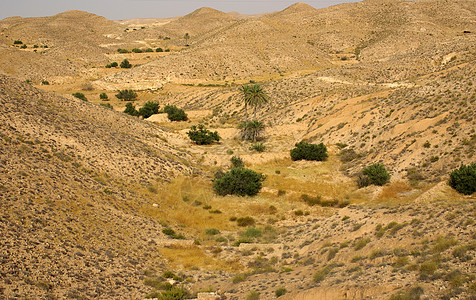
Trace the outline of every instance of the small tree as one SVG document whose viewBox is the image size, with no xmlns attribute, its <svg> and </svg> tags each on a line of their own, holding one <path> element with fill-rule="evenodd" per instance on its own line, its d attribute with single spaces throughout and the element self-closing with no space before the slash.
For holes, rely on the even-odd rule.
<svg viewBox="0 0 476 300">
<path fill-rule="evenodd" d="M 139 112 L 135 109 L 135 106 L 131 103 L 130 102 L 126 104 L 126 109 L 125 107 L 124 113 L 128 114 L 132 116 L 139 116 Z"/>
<path fill-rule="evenodd" d="M 168 119 L 172 121 L 185 121 L 189 119 L 184 111 L 184 110 L 177 108 L 178 107 L 168 105 L 164 107 L 164 112 L 168 114 Z"/>
<path fill-rule="evenodd" d="M 192 141 L 199 145 L 205 145 L 213 143 L 215 141 L 220 141 L 220 137 L 217 132 L 218 131 L 212 132 L 204 127 L 205 126 L 201 124 L 197 126 L 192 126 L 190 130 L 187 134 Z"/>
<path fill-rule="evenodd" d="M 123 68 L 132 68 L 132 66 L 127 59 L 125 59 L 121 62 L 120 67 Z"/>
<path fill-rule="evenodd" d="M 372 184 L 381 186 L 389 182 L 391 176 L 390 175 L 386 169 L 384 165 L 380 164 L 376 163 L 378 164 L 373 164 L 363 169 L 362 173 L 363 174 L 359 176 L 358 183 L 359 187 L 364 187 L 369 185 Z"/>
<path fill-rule="evenodd" d="M 117 98 L 124 101 L 134 101 L 137 97 L 138 95 L 133 90 L 129 90 L 125 89 L 127 90 L 122 90 L 118 92 L 119 93 L 115 95 L 116 97 Z"/>
<path fill-rule="evenodd" d="M 291 158 L 293 161 L 300 160 L 304 160 L 323 161 L 327 159 L 328 155 L 326 146 L 322 143 L 317 145 L 308 143 L 304 141 L 295 144 L 296 148 L 292 149 L 290 152 Z"/>
<path fill-rule="evenodd" d="M 190 38 L 190 37 L 189 33 L 185 33 L 184 38 L 186 42 L 186 46 L 188 46 L 188 41 Z"/>
<path fill-rule="evenodd" d="M 138 114 L 142 116 L 143 118 L 147 118 L 153 115 L 153 114 L 157 114 L 159 110 L 159 103 L 155 101 L 150 101 L 146 103 L 145 102 L 144 106 L 139 109 Z"/>
<path fill-rule="evenodd" d="M 105 93 L 101 93 L 99 96 L 100 99 L 105 101 L 108 100 L 109 100 L 108 95 Z"/>
<path fill-rule="evenodd" d="M 449 185 L 456 190 L 461 193 L 465 195 L 471 195 L 476 192 L 476 163 L 473 163 L 467 166 L 462 164 L 459 169 L 455 169 L 455 170 L 451 172 L 450 176 Z"/>
<path fill-rule="evenodd" d="M 83 93 L 77 92 L 75 93 L 71 94 L 75 97 L 84 101 L 87 101 L 87 99 Z"/>
<path fill-rule="evenodd" d="M 257 194 L 261 188 L 265 177 L 263 174 L 254 171 L 249 169 L 239 168 L 232 168 L 231 170 L 219 178 L 215 178 L 213 185 L 214 190 L 217 194 L 222 196 L 235 194 L 241 196 L 253 196 Z"/>
</svg>

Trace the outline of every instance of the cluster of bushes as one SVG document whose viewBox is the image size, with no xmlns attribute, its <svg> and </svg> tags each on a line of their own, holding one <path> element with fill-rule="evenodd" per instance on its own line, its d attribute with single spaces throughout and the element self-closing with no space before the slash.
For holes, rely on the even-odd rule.
<svg viewBox="0 0 476 300">
<path fill-rule="evenodd" d="M 150 101 L 146 103 L 145 103 L 143 107 L 142 107 L 138 110 L 136 110 L 135 106 L 131 103 L 127 103 L 126 106 L 126 110 L 125 108 L 124 113 L 134 116 L 142 116 L 143 118 L 147 118 L 154 114 L 157 114 L 159 111 L 159 102 Z"/>
<path fill-rule="evenodd" d="M 219 195 L 223 196 L 227 195 L 252 196 L 256 195 L 262 187 L 262 183 L 265 179 L 265 176 L 252 170 L 243 168 L 243 166 L 239 166 L 237 167 L 232 167 L 231 170 L 226 173 L 220 172 L 216 172 L 213 184 L 213 188 L 215 192 Z"/>
<path fill-rule="evenodd" d="M 163 111 L 168 114 L 168 119 L 172 121 L 186 121 L 188 120 L 188 116 L 186 114 L 183 109 L 180 109 L 175 106 L 172 106 L 169 105 L 165 106 Z"/>
<path fill-rule="evenodd" d="M 187 133 L 187 134 L 192 141 L 199 145 L 207 145 L 220 140 L 220 137 L 217 132 L 218 131 L 212 132 L 204 127 L 205 126 L 201 124 L 197 126 L 192 126 L 191 128 Z"/>
<path fill-rule="evenodd" d="M 164 51 L 164 49 L 160 47 L 156 49 L 156 52 L 170 52 L 170 49 L 165 49 Z"/>
<path fill-rule="evenodd" d="M 350 202 L 345 200 L 341 201 L 337 200 L 338 199 L 326 200 L 322 199 L 320 196 L 312 197 L 306 194 L 301 194 L 301 199 L 310 206 L 318 205 L 324 207 L 335 207 L 342 208 L 347 206 L 351 203 Z"/>
<path fill-rule="evenodd" d="M 323 161 L 327 159 L 328 155 L 326 146 L 322 143 L 317 145 L 308 143 L 304 141 L 295 144 L 295 148 L 290 151 L 291 158 L 293 161 L 300 160 L 304 160 Z"/>
<path fill-rule="evenodd" d="M 99 96 L 100 99 L 105 101 L 109 100 L 108 95 L 105 93 L 101 93 Z"/>
<path fill-rule="evenodd" d="M 119 53 L 125 54 L 126 53 L 148 53 L 153 52 L 155 51 L 151 48 L 147 48 L 145 49 L 133 48 L 130 52 L 130 50 L 118 48 L 117 51 Z M 159 48 L 156 49 L 156 52 L 170 52 L 170 49 L 165 49 L 165 50 L 159 47 Z"/>
<path fill-rule="evenodd" d="M 117 92 L 119 93 L 115 95 L 116 97 L 117 98 L 124 101 L 134 101 L 137 97 L 138 96 L 137 93 L 132 90 L 128 90 L 127 89 Z"/>
<path fill-rule="evenodd" d="M 118 67 L 118 63 L 117 62 L 113 62 L 111 63 L 106 65 L 105 68 L 109 68 Z"/>
</svg>

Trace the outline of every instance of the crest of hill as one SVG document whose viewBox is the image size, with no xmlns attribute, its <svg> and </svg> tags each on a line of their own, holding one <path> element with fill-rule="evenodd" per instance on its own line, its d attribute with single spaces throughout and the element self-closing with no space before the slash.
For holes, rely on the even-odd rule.
<svg viewBox="0 0 476 300">
<path fill-rule="evenodd" d="M 305 3 L 299 2 L 294 4 L 293 4 L 283 10 L 270 15 L 267 17 L 275 17 L 279 18 L 290 17 L 302 17 L 315 14 L 319 11 L 318 10 L 311 6 Z"/>
<path fill-rule="evenodd" d="M 215 9 L 207 7 L 202 8 L 198 9 L 191 13 L 169 23 L 164 25 L 161 29 L 165 31 L 173 33 L 179 36 L 183 36 L 186 32 L 192 35 L 204 34 L 231 24 L 238 20 L 233 16 Z"/>
<path fill-rule="evenodd" d="M 0 251 L 3 255 L 0 272 L 5 280 L 2 284 L 1 295 L 8 298 L 27 297 L 47 298 L 53 294 L 58 298 L 70 298 L 72 294 L 80 298 L 141 298 L 150 289 L 143 284 L 143 270 L 152 267 L 160 269 L 163 263 L 152 240 L 163 239 L 158 220 L 150 215 L 152 189 L 177 175 L 190 173 L 191 168 L 185 164 L 189 156 L 165 144 L 162 129 L 149 123 L 90 103 L 42 92 L 25 83 L 0 75 L 0 161 L 2 168 L 0 175 Z M 105 279 L 104 273 L 115 275 Z M 19 220 L 28 220 L 25 224 Z"/>
</svg>

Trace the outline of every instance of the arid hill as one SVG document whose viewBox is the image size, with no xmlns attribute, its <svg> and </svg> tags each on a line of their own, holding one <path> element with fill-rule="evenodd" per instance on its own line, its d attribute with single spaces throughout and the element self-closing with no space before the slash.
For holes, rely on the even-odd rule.
<svg viewBox="0 0 476 300">
<path fill-rule="evenodd" d="M 164 129 L 147 122 L 134 119 L 100 106 L 39 91 L 28 84 L 1 75 L 0 80 L 1 172 L 0 181 L 0 231 L 3 239 L 0 244 L 1 274 L 0 294 L 2 298 L 35 297 L 44 298 L 50 295 L 61 298 L 94 297 L 110 298 L 125 297 L 139 298 L 147 291 L 140 278 L 144 269 L 161 266 L 162 260 L 157 256 L 154 239 L 163 238 L 158 220 L 142 209 L 146 205 L 151 205 L 141 193 L 148 194 L 160 184 L 177 176 L 192 173 L 188 155 L 171 147 L 163 141 L 167 135 Z"/>
</svg>

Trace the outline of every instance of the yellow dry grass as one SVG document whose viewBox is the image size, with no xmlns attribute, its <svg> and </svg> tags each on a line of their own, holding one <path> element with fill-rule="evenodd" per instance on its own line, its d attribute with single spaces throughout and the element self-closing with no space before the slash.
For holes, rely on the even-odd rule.
<svg viewBox="0 0 476 300">
<path fill-rule="evenodd" d="M 159 250 L 160 254 L 167 259 L 169 264 L 174 268 L 196 269 L 207 270 L 225 270 L 235 272 L 244 268 L 237 260 L 224 260 L 208 256 L 202 249 L 197 246 L 190 246 L 188 247 L 179 247 L 163 248 Z"/>
</svg>

